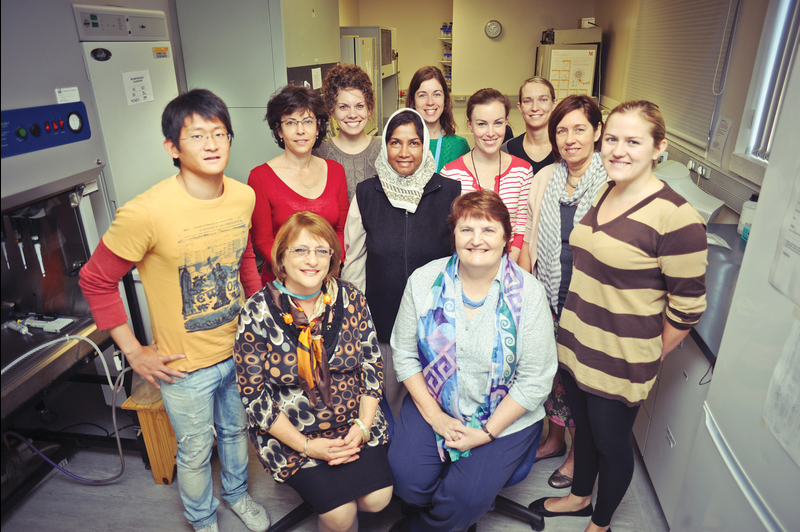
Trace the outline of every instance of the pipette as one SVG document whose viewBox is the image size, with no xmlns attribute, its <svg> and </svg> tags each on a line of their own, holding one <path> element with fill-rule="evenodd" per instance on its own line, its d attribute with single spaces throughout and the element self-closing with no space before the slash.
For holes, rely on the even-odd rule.
<svg viewBox="0 0 800 532">
<path fill-rule="evenodd" d="M 24 252 L 24 247 L 21 234 L 18 227 L 18 222 L 13 218 L 11 218 L 11 223 L 14 234 L 15 240 L 19 249 L 23 264 L 24 268 L 27 269 L 26 259 Z"/>
</svg>

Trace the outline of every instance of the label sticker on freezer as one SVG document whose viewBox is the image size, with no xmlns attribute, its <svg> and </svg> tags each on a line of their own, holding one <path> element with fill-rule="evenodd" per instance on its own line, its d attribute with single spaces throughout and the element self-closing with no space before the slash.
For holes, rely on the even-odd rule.
<svg viewBox="0 0 800 532">
<path fill-rule="evenodd" d="M 155 101 L 150 74 L 148 69 L 140 71 L 128 72 L 122 73 L 127 102 L 129 106 Z"/>
<path fill-rule="evenodd" d="M 169 47 L 153 47 L 153 57 L 156 59 L 164 59 L 169 58 Z"/>
<path fill-rule="evenodd" d="M 58 105 L 59 104 L 76 102 L 80 101 L 79 91 L 78 87 L 66 87 L 62 88 L 56 88 L 55 93 Z"/>
</svg>

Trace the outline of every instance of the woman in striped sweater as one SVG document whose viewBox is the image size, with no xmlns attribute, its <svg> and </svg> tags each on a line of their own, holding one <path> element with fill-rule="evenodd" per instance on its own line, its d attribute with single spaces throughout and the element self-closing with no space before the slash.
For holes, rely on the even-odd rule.
<svg viewBox="0 0 800 532">
<path fill-rule="evenodd" d="M 519 158 L 501 151 L 510 108 L 510 104 L 507 97 L 495 89 L 487 88 L 478 91 L 469 98 L 467 105 L 467 123 L 474 136 L 475 147 L 467 154 L 446 165 L 441 171 L 441 175 L 461 182 L 462 194 L 478 190 L 489 189 L 499 194 L 510 213 L 513 231 L 509 256 L 514 262 L 518 260 L 523 242 L 527 213 L 527 202 L 533 174 L 530 164 Z"/>
<path fill-rule="evenodd" d="M 609 531 L 610 519 L 629 486 L 633 471 L 632 428 L 640 404 L 645 400 L 666 354 L 676 347 L 698 321 L 705 308 L 706 235 L 703 220 L 690 204 L 653 174 L 654 163 L 666 148 L 664 120 L 657 106 L 647 101 L 626 102 L 613 110 L 605 124 L 601 154 L 610 182 L 601 188 L 591 208 L 569 237 L 574 257 L 573 276 L 561 318 L 557 338 L 560 372 L 571 413 L 576 423 L 574 480 L 568 497 L 539 499 L 530 506 L 547 517 L 564 516 L 592 516 L 586 532 Z M 596 508 L 592 509 L 591 493 L 599 474 Z"/>
</svg>

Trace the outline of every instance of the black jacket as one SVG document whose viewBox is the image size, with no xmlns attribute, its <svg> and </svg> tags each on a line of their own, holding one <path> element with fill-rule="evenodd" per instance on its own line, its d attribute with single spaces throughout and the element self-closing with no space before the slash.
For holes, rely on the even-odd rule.
<svg viewBox="0 0 800 532">
<path fill-rule="evenodd" d="M 445 178 L 435 173 L 423 189 L 423 193 L 415 214 L 393 207 L 390 203 L 377 176 L 357 184 L 356 195 L 366 237 L 366 296 L 374 322 L 378 340 L 385 343 L 389 341 L 408 277 L 419 267 L 433 260 L 453 254 L 451 232 L 447 223 L 452 203 L 461 193 L 460 182 Z"/>
</svg>

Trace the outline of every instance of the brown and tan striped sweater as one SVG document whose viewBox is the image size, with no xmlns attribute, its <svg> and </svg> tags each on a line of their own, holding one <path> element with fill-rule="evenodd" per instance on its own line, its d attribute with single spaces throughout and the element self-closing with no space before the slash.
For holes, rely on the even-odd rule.
<svg viewBox="0 0 800 532">
<path fill-rule="evenodd" d="M 659 370 L 664 316 L 677 329 L 688 329 L 697 323 L 706 307 L 705 292 L 705 271 L 707 263 L 707 244 L 704 222 L 695 209 L 667 185 L 612 221 L 598 226 L 596 213 L 613 185 L 613 181 L 600 189 L 592 207 L 571 234 L 570 241 L 574 257 L 573 276 L 558 330 L 558 352 L 560 366 L 571 373 L 582 390 L 589 393 L 621 401 L 631 406 L 641 403 L 646 398 Z"/>
</svg>

